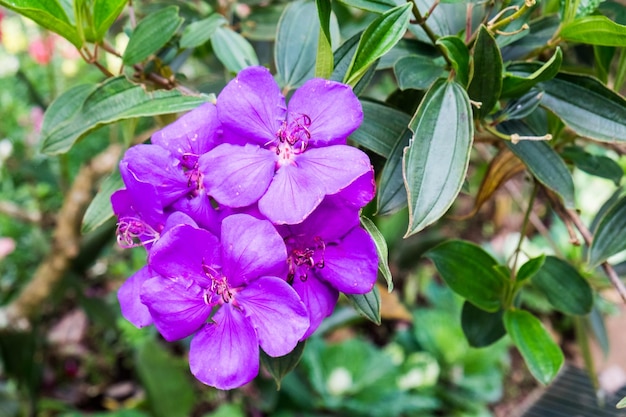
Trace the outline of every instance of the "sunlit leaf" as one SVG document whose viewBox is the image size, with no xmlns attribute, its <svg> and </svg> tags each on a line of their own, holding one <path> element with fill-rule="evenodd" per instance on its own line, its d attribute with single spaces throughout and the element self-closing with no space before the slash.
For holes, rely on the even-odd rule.
<svg viewBox="0 0 626 417">
<path fill-rule="evenodd" d="M 316 77 L 328 79 L 332 74 L 334 67 L 334 58 L 332 44 L 332 40 L 330 28 L 332 12 L 331 4 L 331 0 L 316 0 L 316 4 L 317 8 L 320 25 L 320 34 L 318 40 L 317 52 L 315 70 L 315 75 Z"/>
<path fill-rule="evenodd" d="M 545 255 L 541 255 L 537 257 L 530 259 L 520 267 L 516 275 L 516 282 L 522 282 L 534 276 L 541 268 L 544 265 L 546 257 Z"/>
<path fill-rule="evenodd" d="M 546 63 L 514 63 L 508 66 L 503 81 L 501 97 L 518 97 L 527 92 L 539 83 L 554 78 L 557 74 L 560 68 L 562 61 L 562 53 L 561 49 L 557 47 L 553 56 Z"/>
<path fill-rule="evenodd" d="M 559 36 L 566 41 L 595 45 L 624 47 L 624 37 L 626 37 L 626 26 L 617 23 L 605 16 L 601 15 L 594 15 L 592 16 L 586 16 L 578 18 L 564 25 L 559 32 Z"/>
<path fill-rule="evenodd" d="M 168 6 L 149 15 L 138 23 L 131 36 L 123 56 L 123 60 L 126 65 L 132 65 L 141 62 L 156 52 L 166 44 L 173 36 L 181 25 L 183 20 L 178 14 L 178 6 Z"/>
<path fill-rule="evenodd" d="M 448 58 L 449 59 L 456 74 L 456 79 L 463 87 L 467 86 L 470 78 L 470 56 L 468 48 L 460 38 L 456 36 L 446 36 L 438 39 L 436 43 L 443 48 Z"/>
<path fill-rule="evenodd" d="M 212 13 L 209 17 L 192 23 L 184 28 L 180 41 L 180 48 L 193 48 L 204 44 L 211 38 L 219 26 L 227 24 L 227 20 L 219 13 Z"/>
<path fill-rule="evenodd" d="M 214 52 L 217 57 L 230 72 L 236 73 L 247 67 L 259 64 L 257 56 L 251 44 L 241 35 L 228 27 L 222 26 L 218 26 L 211 38 L 211 43 Z"/>
<path fill-rule="evenodd" d="M 94 30 L 97 41 L 101 41 L 104 37 L 111 26 L 120 14 L 128 2 L 128 0 L 95 0 L 93 7 Z"/>
</svg>

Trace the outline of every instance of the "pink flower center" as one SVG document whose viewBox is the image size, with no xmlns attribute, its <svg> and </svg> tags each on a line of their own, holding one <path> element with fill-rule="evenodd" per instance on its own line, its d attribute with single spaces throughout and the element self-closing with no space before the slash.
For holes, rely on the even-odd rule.
<svg viewBox="0 0 626 417">
<path fill-rule="evenodd" d="M 271 147 L 270 149 L 276 152 L 278 157 L 277 168 L 290 164 L 295 164 L 295 160 L 297 156 L 305 151 L 311 136 L 309 129 L 311 123 L 311 119 L 308 115 L 302 114 L 292 119 L 290 123 L 284 122 L 276 135 L 278 140 L 278 144 Z"/>
<path fill-rule="evenodd" d="M 211 285 L 207 288 L 205 290 L 203 297 L 205 304 L 210 305 L 214 305 L 232 302 L 234 302 L 234 296 L 237 291 L 236 289 L 231 289 L 228 284 L 227 279 L 219 270 L 219 269 L 203 262 L 202 267 L 203 271 L 207 277 L 211 280 Z"/>
<path fill-rule="evenodd" d="M 318 268 L 324 268 L 325 243 L 319 236 L 315 236 L 313 240 L 313 244 L 302 248 L 302 246 L 294 248 L 289 254 L 288 263 L 288 282 L 292 283 L 297 274 L 299 278 L 303 282 L 307 280 L 309 271 Z"/>
<path fill-rule="evenodd" d="M 116 236 L 118 244 L 123 248 L 131 248 L 153 243 L 158 239 L 160 235 L 159 232 L 140 219 L 135 217 L 122 217 L 117 224 Z"/>
</svg>

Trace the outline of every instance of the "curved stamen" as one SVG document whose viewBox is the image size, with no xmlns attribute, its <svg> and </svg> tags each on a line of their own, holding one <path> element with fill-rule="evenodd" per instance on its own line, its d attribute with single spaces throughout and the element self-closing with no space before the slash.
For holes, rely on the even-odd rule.
<svg viewBox="0 0 626 417">
<path fill-rule="evenodd" d="M 160 234 L 152 227 L 140 219 L 135 217 L 124 217 L 119 219 L 117 224 L 116 235 L 118 244 L 124 248 L 131 248 L 153 243 L 160 237 Z"/>
</svg>

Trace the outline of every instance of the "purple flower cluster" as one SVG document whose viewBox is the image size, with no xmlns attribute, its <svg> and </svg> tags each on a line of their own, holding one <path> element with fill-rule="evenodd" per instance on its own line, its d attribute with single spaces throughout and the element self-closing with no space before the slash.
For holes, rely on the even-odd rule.
<svg viewBox="0 0 626 417">
<path fill-rule="evenodd" d="M 131 276 L 117 292 L 123 316 L 138 327 L 154 324 L 165 340 L 172 341 L 192 336 L 189 354 L 190 370 L 201 382 L 222 389 L 231 389 L 247 383 L 259 373 L 259 348 L 272 357 L 284 356 L 317 329 L 323 319 L 332 313 L 340 292 L 357 295 L 371 291 L 376 279 L 378 261 L 374 243 L 359 221 L 360 209 L 374 197 L 373 169 L 366 154 L 346 144 L 347 138 L 362 122 L 362 108 L 348 85 L 321 79 L 312 79 L 295 92 L 287 104 L 270 72 L 260 66 L 245 69 L 223 89 L 215 104 L 205 103 L 154 134 L 151 143 L 130 147 L 119 165 L 125 188 L 113 194 L 111 201 L 118 220 L 117 239 L 122 247 L 144 246 L 148 252 L 147 265 Z"/>
</svg>

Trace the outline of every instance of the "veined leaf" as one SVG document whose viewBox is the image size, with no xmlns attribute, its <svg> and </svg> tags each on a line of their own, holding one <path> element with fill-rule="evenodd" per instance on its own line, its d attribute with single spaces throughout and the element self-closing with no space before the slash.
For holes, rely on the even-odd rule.
<svg viewBox="0 0 626 417">
<path fill-rule="evenodd" d="M 93 7 L 94 28 L 96 40 L 101 41 L 105 36 L 107 32 L 127 4 L 128 0 L 95 0 Z"/>
<path fill-rule="evenodd" d="M 344 79 L 344 83 L 354 86 L 358 81 L 366 72 L 368 68 L 395 45 L 402 37 L 405 33 L 408 26 L 411 15 L 411 4 L 407 3 L 389 10 L 384 13 L 371 23 L 363 33 L 352 61 Z"/>
<path fill-rule="evenodd" d="M 375 285 L 370 293 L 362 294 L 346 294 L 347 299 L 349 300 L 359 314 L 363 316 L 374 323 L 379 325 L 381 322 L 381 299 L 378 287 Z"/>
<path fill-rule="evenodd" d="M 258 58 L 251 44 L 240 34 L 227 27 L 218 26 L 211 39 L 211 43 L 214 53 L 223 65 L 232 73 L 236 73 L 249 66 L 258 65 Z"/>
<path fill-rule="evenodd" d="M 541 268 L 544 265 L 546 257 L 545 255 L 540 255 L 539 257 L 533 258 L 529 260 L 520 267 L 516 275 L 516 282 L 522 282 L 530 278 L 536 274 Z"/>
<path fill-rule="evenodd" d="M 298 343 L 294 349 L 289 353 L 280 357 L 271 357 L 261 350 L 260 358 L 262 363 L 265 368 L 272 376 L 276 383 L 278 389 L 280 389 L 282 379 L 297 366 L 302 356 L 306 342 L 306 340 Z"/>
<path fill-rule="evenodd" d="M 44 117 L 44 125 L 46 129 L 42 129 L 42 153 L 57 154 L 67 152 L 76 141 L 91 131 L 103 125 L 130 118 L 175 113 L 192 109 L 207 101 L 209 97 L 186 96 L 175 90 L 168 91 L 160 90 L 149 92 L 140 85 L 134 84 L 121 76 L 109 79 L 95 88 L 77 87 L 58 97 L 52 104 Z M 71 104 L 71 111 L 66 113 L 61 106 L 69 103 L 72 98 L 81 100 Z M 65 114 L 69 117 L 62 122 L 61 117 Z"/>
<path fill-rule="evenodd" d="M 361 216 L 361 224 L 371 237 L 374 242 L 378 256 L 378 269 L 387 283 L 387 289 L 390 293 L 393 289 L 393 282 L 391 272 L 388 263 L 388 250 L 386 241 L 384 237 L 373 222 L 369 219 L 367 217 Z"/>
<path fill-rule="evenodd" d="M 124 188 L 124 184 L 121 177 L 119 170 L 115 169 L 115 171 L 103 181 L 98 192 L 90 204 L 85 212 L 82 223 L 82 233 L 88 233 L 94 230 L 103 224 L 114 215 L 110 199 L 112 194 L 118 190 Z"/>
<path fill-rule="evenodd" d="M 476 40 L 473 52 L 474 65 L 473 76 L 468 88 L 468 94 L 471 99 L 481 103 L 480 108 L 474 108 L 474 114 L 477 119 L 481 119 L 488 115 L 494 107 L 499 99 L 502 88 L 502 79 L 501 75 L 503 66 L 500 50 L 494 38 L 484 25 L 481 25 L 478 36 Z"/>
<path fill-rule="evenodd" d="M 393 0 L 339 0 L 340 2 L 345 4 L 362 10 L 379 13 L 384 13 L 397 5 Z"/>
<path fill-rule="evenodd" d="M 596 230 L 589 252 L 589 262 L 591 266 L 596 266 L 606 261 L 609 257 L 622 251 L 626 250 L 626 215 L 626 197 L 621 197 L 618 202 L 614 204 L 602 218 Z"/>
<path fill-rule="evenodd" d="M 398 110 L 377 102 L 362 100 L 361 102 L 364 114 L 363 121 L 359 129 L 350 135 L 350 139 L 362 146 L 386 158 L 388 158 L 397 139 L 408 125 L 410 120 L 410 116 Z"/>
<path fill-rule="evenodd" d="M 204 44 L 211 38 L 219 26 L 222 26 L 228 23 L 226 19 L 220 13 L 212 13 L 209 17 L 192 23 L 184 28 L 180 41 L 180 48 L 193 48 Z"/>
<path fill-rule="evenodd" d="M 320 34 L 318 40 L 317 55 L 316 59 L 315 74 L 316 77 L 328 79 L 332 75 L 334 67 L 334 59 L 332 45 L 332 39 L 330 29 L 331 17 L 332 15 L 331 0 L 316 0 L 316 4 L 320 23 Z"/>
<path fill-rule="evenodd" d="M 560 68 L 562 61 L 562 52 L 560 48 L 557 48 L 553 56 L 546 63 L 513 63 L 506 68 L 506 75 L 503 81 L 501 97 L 518 97 L 527 92 L 540 82 L 552 79 L 556 76 Z"/>
<path fill-rule="evenodd" d="M 547 256 L 543 265 L 534 275 L 532 278 L 533 285 L 546 295 L 549 301 L 555 309 L 569 315 L 584 315 L 590 312 L 593 306 L 593 292 L 588 282 L 579 273 L 576 269 L 567 262 L 553 256 Z"/>
<path fill-rule="evenodd" d="M 611 180 L 617 186 L 619 185 L 624 174 L 624 172 L 620 165 L 615 161 L 607 156 L 590 154 L 580 147 L 572 146 L 563 149 L 561 153 L 562 157 L 573 162 L 576 167 L 585 172 L 591 175 Z"/>
<path fill-rule="evenodd" d="M 444 67 L 443 63 L 439 63 L 431 58 L 425 56 L 415 55 L 410 55 L 399 59 L 394 66 L 394 72 L 399 86 L 401 90 L 410 89 L 427 90 L 436 79 L 442 77 L 447 74 Z"/>
<path fill-rule="evenodd" d="M 578 18 L 564 25 L 558 35 L 564 40 L 572 42 L 577 42 L 594 45 L 623 47 L 625 44 L 624 39 L 626 36 L 626 26 L 618 24 L 607 17 L 602 15 L 592 15 Z"/>
<path fill-rule="evenodd" d="M 470 71 L 470 56 L 468 48 L 460 38 L 456 36 L 445 36 L 437 39 L 437 44 L 443 47 L 448 58 L 451 62 L 456 74 L 456 78 L 459 83 L 465 87 L 468 83 L 471 76 Z"/>
<path fill-rule="evenodd" d="M 178 6 L 169 6 L 149 15 L 145 19 L 141 20 L 133 32 L 123 55 L 123 60 L 126 65 L 132 65 L 142 61 L 158 51 L 161 48 L 171 39 L 181 25 L 183 20 L 178 14 Z"/>
<path fill-rule="evenodd" d="M 414 134 L 409 146 L 405 148 L 403 158 L 403 174 L 407 191 L 409 211 L 409 226 L 405 237 L 416 233 L 436 221 L 449 209 L 462 187 L 467 169 L 473 137 L 473 124 L 471 118 L 472 113 L 466 92 L 458 83 L 438 79 L 428 91 L 410 123 L 410 127 Z"/>
<path fill-rule="evenodd" d="M 402 162 L 403 150 L 409 143 L 412 133 L 406 126 L 398 138 L 383 168 L 380 178 L 377 193 L 377 215 L 384 215 L 392 214 L 402 209 L 407 206 L 407 196 L 402 173 Z"/>
<path fill-rule="evenodd" d="M 504 324 L 508 334 L 524 359 L 531 373 L 537 380 L 543 384 L 547 384 L 554 379 L 563 364 L 564 358 L 562 351 L 552 338 L 539 320 L 529 312 L 522 310 L 511 310 L 504 313 Z"/>
</svg>

